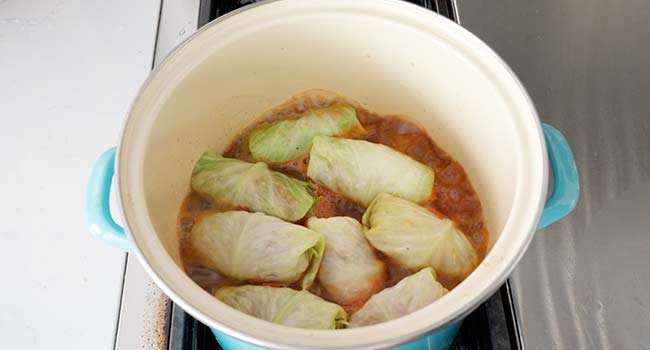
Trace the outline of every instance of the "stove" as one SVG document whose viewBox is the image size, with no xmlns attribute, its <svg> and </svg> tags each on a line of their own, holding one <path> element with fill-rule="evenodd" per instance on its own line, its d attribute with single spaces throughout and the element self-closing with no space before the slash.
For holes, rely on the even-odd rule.
<svg viewBox="0 0 650 350">
<path fill-rule="evenodd" d="M 134 256 L 128 255 L 127 259 L 115 346 L 116 349 L 206 350 L 217 350 L 221 348 L 208 327 L 198 321 L 168 299 L 148 277 Z M 450 349 L 455 350 L 511 349 L 516 350 L 523 348 L 521 335 L 510 282 L 508 281 L 485 302 L 477 308 L 465 319 L 458 335 Z M 175 46 L 197 29 L 220 16 L 259 0 L 212 0 L 178 1 L 167 0 L 162 1 L 158 34 L 153 66 L 157 65 Z M 459 19 L 455 0 L 408 0 L 410 2 L 436 12 L 458 23 Z"/>
</svg>

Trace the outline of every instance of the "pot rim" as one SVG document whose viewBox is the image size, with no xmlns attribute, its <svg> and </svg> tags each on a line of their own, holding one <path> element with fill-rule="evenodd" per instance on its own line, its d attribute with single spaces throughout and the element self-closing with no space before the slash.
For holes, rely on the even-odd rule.
<svg viewBox="0 0 650 350">
<path fill-rule="evenodd" d="M 533 193 L 538 199 L 532 206 L 535 210 L 534 218 L 528 219 L 522 232 L 526 232 L 526 238 L 519 243 L 517 252 L 509 257 L 509 262 L 502 261 L 489 278 L 489 283 L 476 293 L 467 301 L 455 306 L 452 311 L 432 322 L 423 317 L 431 313 L 442 300 L 401 318 L 372 326 L 340 330 L 311 330 L 294 328 L 275 324 L 255 318 L 234 310 L 220 309 L 223 314 L 227 314 L 241 322 L 219 321 L 197 306 L 197 302 L 189 300 L 167 283 L 162 273 L 155 268 L 131 228 L 136 227 L 137 215 L 131 215 L 125 208 L 134 209 L 131 196 L 123 191 L 129 187 L 121 169 L 126 168 L 129 135 L 136 119 L 135 109 L 142 101 L 144 93 L 161 72 L 197 39 L 228 19 L 249 10 L 277 3 L 297 2 L 297 0 L 266 0 L 245 6 L 218 18 L 196 31 L 175 48 L 150 74 L 139 90 L 129 109 L 129 113 L 123 125 L 115 163 L 117 173 L 118 201 L 125 225 L 125 232 L 133 244 L 135 253 L 146 271 L 159 287 L 176 303 L 201 322 L 218 331 L 258 346 L 273 348 L 322 349 L 347 349 L 351 348 L 368 349 L 391 347 L 406 343 L 438 329 L 443 328 L 468 315 L 504 283 L 522 257 L 531 241 L 540 217 L 548 184 L 548 163 L 543 133 L 537 112 L 527 92 L 515 74 L 497 54 L 473 34 L 446 18 L 416 5 L 398 0 L 358 0 L 355 5 L 372 3 L 375 7 L 380 2 L 386 5 L 444 22 L 447 30 L 454 36 L 464 37 L 464 41 L 453 43 L 476 47 L 473 51 L 480 50 L 484 58 L 473 57 L 476 64 L 491 59 L 503 70 L 501 76 L 514 84 L 527 108 L 527 112 L 533 120 L 542 168 L 540 186 L 533 191 L 526 191 L 525 197 L 531 198 Z M 458 290 L 470 280 L 476 280 L 477 271 L 488 259 L 500 241 L 498 240 L 480 265 L 466 280 L 447 295 L 462 293 Z M 513 207 L 522 200 L 521 181 L 518 181 Z M 334 345 L 324 345 L 323 340 L 330 341 L 346 333 L 346 339 Z M 502 231 L 514 230 L 513 216 L 509 215 Z M 261 328 L 266 329 L 266 337 L 251 334 Z M 343 4 L 345 0 L 328 1 L 330 5 Z M 160 244 L 159 248 L 176 267 L 176 265 Z M 393 337 L 393 329 L 407 329 Z M 185 278 L 198 288 L 181 270 L 177 268 Z M 291 338 L 281 339 L 288 334 L 292 334 Z M 229 307 L 217 301 L 222 306 Z M 300 342 L 286 342 L 291 340 Z"/>
</svg>

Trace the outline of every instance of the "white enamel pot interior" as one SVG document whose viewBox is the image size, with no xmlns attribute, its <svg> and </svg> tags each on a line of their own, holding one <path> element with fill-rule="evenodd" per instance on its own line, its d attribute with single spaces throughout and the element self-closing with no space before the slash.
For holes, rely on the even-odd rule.
<svg viewBox="0 0 650 350">
<path fill-rule="evenodd" d="M 529 98 L 511 71 L 484 43 L 456 24 L 440 16 L 404 2 L 390 0 L 278 0 L 254 6 L 209 24 L 176 49 L 152 74 L 135 101 L 124 130 L 118 156 L 119 195 L 128 233 L 146 270 L 167 295 L 197 319 L 215 329 L 248 342 L 266 347 L 299 348 L 378 348 L 407 342 L 462 318 L 502 284 L 522 256 L 534 232 L 546 194 L 547 180 L 546 150 L 538 118 Z M 446 296 L 419 311 L 393 321 L 362 328 L 338 330 L 312 330 L 291 328 L 256 319 L 226 306 L 199 287 L 181 269 L 176 224 L 179 207 L 188 192 L 192 167 L 204 150 L 223 151 L 230 141 L 261 113 L 296 93 L 314 88 L 330 90 L 361 102 L 369 111 L 408 115 L 425 127 L 433 139 L 464 166 L 480 198 L 492 237 L 489 254 L 470 276 Z"/>
</svg>

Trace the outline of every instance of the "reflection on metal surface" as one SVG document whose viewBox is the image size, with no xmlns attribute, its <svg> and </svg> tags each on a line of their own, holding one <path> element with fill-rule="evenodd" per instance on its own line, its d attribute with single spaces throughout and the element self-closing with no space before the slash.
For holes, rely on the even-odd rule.
<svg viewBox="0 0 650 350">
<path fill-rule="evenodd" d="M 128 254 L 126 265 L 121 304 L 115 345 L 115 349 L 120 350 L 138 349 L 147 350 L 159 350 L 166 349 L 168 341 L 168 327 L 171 308 L 171 304 L 168 298 L 149 277 L 134 254 Z"/>
<path fill-rule="evenodd" d="M 509 279 L 500 290 L 504 312 L 504 319 L 506 320 L 509 333 L 510 347 L 512 349 L 523 349 L 524 342 L 518 317 L 518 313 L 516 309 L 516 303 L 512 289 L 512 282 Z M 499 347 L 499 349 L 506 347 Z"/>
<path fill-rule="evenodd" d="M 156 46 L 154 66 L 159 64 L 179 43 L 187 38 L 196 31 L 196 26 L 198 18 L 199 4 L 199 0 L 192 0 L 176 1 L 162 1 Z"/>
<path fill-rule="evenodd" d="M 504 1 L 474 0 L 458 2 L 459 10 L 463 15 L 463 25 L 493 47 L 515 71 L 529 92 L 543 121 L 553 125 L 563 132 L 572 147 L 579 170 L 582 190 L 580 202 L 572 215 L 538 233 L 512 278 L 512 282 L 526 349 L 646 349 L 650 343 L 650 224 L 650 129 L 650 46 L 645 43 L 650 35 L 650 3 L 644 0 L 627 0 L 623 6 L 611 6 L 611 2 L 579 0 L 571 1 L 553 0 L 530 2 L 511 0 Z"/>
<path fill-rule="evenodd" d="M 585 247 L 584 253 L 576 257 L 574 276 L 574 284 L 582 287 L 576 291 L 578 297 L 589 302 L 578 304 L 575 311 L 580 321 L 591 319 L 591 323 L 582 325 L 582 329 L 597 331 L 595 339 L 591 339 L 586 333 L 583 342 L 591 348 L 620 348 L 639 349 L 650 345 L 645 341 L 650 324 L 650 305 L 648 295 L 650 284 L 650 214 L 650 182 L 633 186 L 602 206 L 599 210 L 595 212 L 578 244 Z M 619 254 L 612 254 L 613 250 L 629 257 L 623 260 Z M 607 332 L 608 329 L 616 329 L 620 332 Z"/>
</svg>

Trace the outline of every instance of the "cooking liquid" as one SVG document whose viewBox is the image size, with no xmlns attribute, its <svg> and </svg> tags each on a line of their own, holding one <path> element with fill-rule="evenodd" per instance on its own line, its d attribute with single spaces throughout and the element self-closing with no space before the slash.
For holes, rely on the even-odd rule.
<svg viewBox="0 0 650 350">
<path fill-rule="evenodd" d="M 248 146 L 248 138 L 251 130 L 277 120 L 293 118 L 311 108 L 321 108 L 336 104 L 346 104 L 355 106 L 358 119 L 367 132 L 364 140 L 389 146 L 432 168 L 435 172 L 434 195 L 427 201 L 419 204 L 429 209 L 437 215 L 450 218 L 465 234 L 476 250 L 480 261 L 485 257 L 489 240 L 489 234 L 484 219 L 480 202 L 462 166 L 434 143 L 425 131 L 415 124 L 400 116 L 381 116 L 366 110 L 355 103 L 340 96 L 333 97 L 316 93 L 296 96 L 280 106 L 268 112 L 261 121 L 250 126 L 229 145 L 223 156 L 253 162 Z M 223 286 L 243 284 L 221 276 L 216 272 L 200 266 L 196 262 L 189 240 L 192 227 L 202 214 L 244 209 L 222 203 L 217 203 L 196 193 L 191 191 L 183 202 L 178 221 L 178 232 L 181 245 L 181 255 L 186 272 L 200 286 L 211 293 Z M 360 221 L 365 209 L 358 203 L 317 184 L 316 201 L 311 212 L 314 216 L 325 218 L 335 216 L 350 216 Z M 272 169 L 293 177 L 306 181 L 306 172 L 309 159 L 305 156 L 273 167 Z M 377 256 L 387 263 L 388 276 L 385 287 L 390 287 L 398 282 L 404 277 L 416 272 L 398 266 L 380 252 L 376 251 Z M 436 279 L 450 290 L 462 281 L 439 273 Z M 321 293 L 317 281 L 311 292 L 327 298 L 326 293 Z M 363 305 L 345 306 L 347 311 L 354 311 Z M 299 282 L 292 286 L 299 290 Z"/>
</svg>

